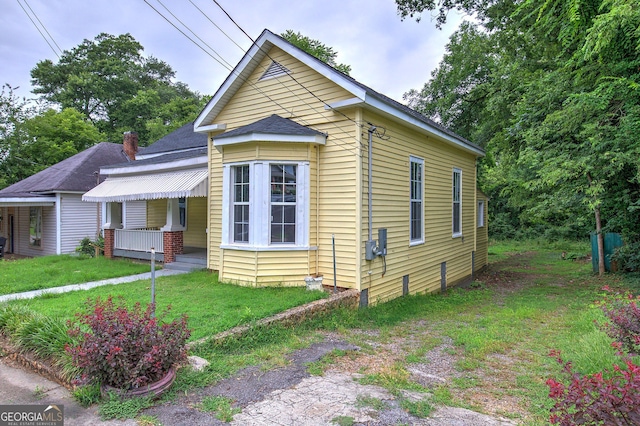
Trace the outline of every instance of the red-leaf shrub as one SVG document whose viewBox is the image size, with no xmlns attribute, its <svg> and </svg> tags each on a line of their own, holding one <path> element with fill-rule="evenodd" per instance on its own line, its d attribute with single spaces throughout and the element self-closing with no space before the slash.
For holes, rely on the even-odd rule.
<svg viewBox="0 0 640 426">
<path fill-rule="evenodd" d="M 618 347 L 629 354 L 634 355 L 640 354 L 640 310 L 639 306 L 640 300 L 640 296 L 634 296 L 630 293 L 620 294 L 613 293 L 607 286 L 602 289 L 611 293 L 600 304 L 601 308 L 609 322 L 601 325 L 601 327 L 615 342 L 619 343 Z"/>
<path fill-rule="evenodd" d="M 157 318 L 152 317 L 154 308 L 151 304 L 143 311 L 139 302 L 131 309 L 127 309 L 121 301 L 116 304 L 110 296 L 105 302 L 99 298 L 94 301 L 88 300 L 87 305 L 90 309 L 89 314 L 76 314 L 79 324 L 71 324 L 69 334 L 81 336 L 82 341 L 78 346 L 72 347 L 67 346 L 66 350 L 72 357 L 74 364 L 83 369 L 83 378 L 122 389 L 134 389 L 157 381 L 163 377 L 173 365 L 186 359 L 186 342 L 190 335 L 186 315 L 169 323 L 162 323 L 161 319 L 169 312 L 170 307 Z M 91 331 L 83 332 L 87 327 Z"/>
<path fill-rule="evenodd" d="M 572 371 L 571 362 L 564 362 L 557 351 L 552 351 L 549 356 L 554 356 L 571 378 L 571 383 L 566 385 L 551 378 L 546 382 L 550 389 L 549 397 L 556 401 L 551 411 L 550 421 L 554 424 L 559 424 L 563 426 L 576 425 L 640 425 L 640 366 L 636 365 L 628 358 L 625 362 L 627 367 L 626 371 L 615 364 L 610 378 L 605 378 L 602 372 L 591 375 L 582 376 Z"/>
</svg>

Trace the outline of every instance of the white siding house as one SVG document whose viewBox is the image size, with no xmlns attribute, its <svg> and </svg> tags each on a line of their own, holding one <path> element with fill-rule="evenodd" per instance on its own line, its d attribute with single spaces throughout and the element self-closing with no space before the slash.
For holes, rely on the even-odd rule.
<svg viewBox="0 0 640 426">
<path fill-rule="evenodd" d="M 0 191 L 0 236 L 7 238 L 5 253 L 10 253 L 27 256 L 37 256 L 73 253 L 81 240 L 86 237 L 95 238 L 100 229 L 101 213 L 96 204 L 82 202 L 81 198 L 83 194 L 98 184 L 100 167 L 112 164 L 124 163 L 128 160 L 120 144 L 102 142 L 88 149 Z"/>
</svg>

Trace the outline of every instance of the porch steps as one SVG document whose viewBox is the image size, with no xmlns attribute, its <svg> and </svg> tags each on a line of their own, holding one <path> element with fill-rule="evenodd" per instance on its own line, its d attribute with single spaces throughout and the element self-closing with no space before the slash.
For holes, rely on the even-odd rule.
<svg viewBox="0 0 640 426">
<path fill-rule="evenodd" d="M 183 254 L 181 255 L 176 255 L 176 261 L 171 263 L 164 264 L 164 269 L 168 269 L 184 271 L 188 271 L 203 270 L 207 268 L 206 262 L 206 258 L 197 255 L 191 254 Z"/>
</svg>

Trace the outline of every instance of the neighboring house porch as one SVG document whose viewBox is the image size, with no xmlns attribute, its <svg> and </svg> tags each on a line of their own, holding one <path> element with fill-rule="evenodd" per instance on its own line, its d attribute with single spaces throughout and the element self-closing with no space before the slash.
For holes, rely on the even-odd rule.
<svg viewBox="0 0 640 426">
<path fill-rule="evenodd" d="M 157 260 L 166 263 L 185 262 L 196 263 L 206 268 L 207 232 L 207 211 L 208 176 L 206 148 L 206 136 L 194 134 L 190 124 L 164 137 L 134 157 L 135 161 L 103 168 L 100 173 L 108 176 L 106 180 L 83 196 L 83 201 L 102 203 L 104 221 L 102 225 L 105 241 L 105 256 L 150 259 L 153 251 Z"/>
</svg>

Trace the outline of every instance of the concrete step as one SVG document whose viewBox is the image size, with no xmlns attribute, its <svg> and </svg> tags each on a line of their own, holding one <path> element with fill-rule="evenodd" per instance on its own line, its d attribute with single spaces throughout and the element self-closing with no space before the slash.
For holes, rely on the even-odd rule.
<svg viewBox="0 0 640 426">
<path fill-rule="evenodd" d="M 181 261 L 177 261 L 170 263 L 165 263 L 163 267 L 165 269 L 184 271 L 190 271 L 201 270 L 206 269 L 206 265 L 190 263 Z"/>
<path fill-rule="evenodd" d="M 188 254 L 186 255 L 182 254 L 180 255 L 176 255 L 176 262 L 188 263 L 201 266 L 206 267 L 206 259 L 202 257 L 194 256 Z"/>
</svg>

